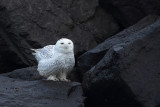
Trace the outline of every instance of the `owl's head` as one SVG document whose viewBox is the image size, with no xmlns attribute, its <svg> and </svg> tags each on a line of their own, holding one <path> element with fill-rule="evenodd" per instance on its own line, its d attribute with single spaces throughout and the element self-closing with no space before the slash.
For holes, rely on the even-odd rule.
<svg viewBox="0 0 160 107">
<path fill-rule="evenodd" d="M 61 38 L 61 39 L 57 41 L 55 46 L 56 50 L 60 51 L 61 52 L 68 53 L 73 52 L 74 46 L 73 42 L 69 39 L 65 38 Z"/>
</svg>

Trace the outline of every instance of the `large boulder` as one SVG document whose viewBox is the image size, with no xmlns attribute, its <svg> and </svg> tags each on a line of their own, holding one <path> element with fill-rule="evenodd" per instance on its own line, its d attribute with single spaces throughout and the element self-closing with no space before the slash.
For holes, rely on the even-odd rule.
<svg viewBox="0 0 160 107">
<path fill-rule="evenodd" d="M 79 72 L 81 72 L 83 76 L 83 87 L 85 92 L 88 97 L 86 101 L 89 106 L 96 107 L 97 105 L 113 107 L 117 106 L 130 107 L 155 107 L 160 105 L 160 83 L 159 85 L 160 77 L 160 60 L 159 62 L 160 56 L 160 16 L 148 16 L 139 22 L 135 25 L 128 28 L 114 36 L 106 40 L 102 43 L 93 49 L 87 52 L 80 56 L 78 60 L 78 64 Z"/>
<path fill-rule="evenodd" d="M 110 15 L 104 11 L 99 7 L 98 0 L 75 0 L 77 1 L 69 0 L 22 0 L 0 0 L 0 28 L 1 32 L 0 36 L 7 44 L 7 48 L 14 52 L 21 60 L 24 64 L 29 65 L 35 65 L 36 63 L 34 58 L 31 54 L 30 48 L 40 48 L 46 45 L 53 44 L 60 38 L 65 37 L 71 39 L 75 44 L 75 53 L 90 49 L 96 46 L 100 42 L 118 32 L 119 27 L 114 20 L 111 15 Z"/>
<path fill-rule="evenodd" d="M 126 27 L 134 24 L 141 19 L 150 14 L 156 15 L 160 15 L 160 1 L 158 0 L 131 0 L 133 1 L 127 0 L 98 0 L 100 1 L 100 5 L 104 8 L 106 9 L 106 11 L 111 13 L 118 22 L 124 27 Z"/>
<path fill-rule="evenodd" d="M 0 90 L 1 94 L 0 99 L 0 106 L 3 107 L 29 107 L 76 107 L 83 107 L 84 105 L 83 100 L 84 100 L 82 88 L 80 83 L 76 82 L 61 82 L 59 81 L 57 82 L 45 80 L 46 79 L 43 80 L 38 76 L 35 70 L 35 67 L 28 67 L 30 68 L 25 68 L 18 70 L 16 70 L 10 73 L 2 74 L 0 76 L 0 83 L 1 85 Z"/>
</svg>

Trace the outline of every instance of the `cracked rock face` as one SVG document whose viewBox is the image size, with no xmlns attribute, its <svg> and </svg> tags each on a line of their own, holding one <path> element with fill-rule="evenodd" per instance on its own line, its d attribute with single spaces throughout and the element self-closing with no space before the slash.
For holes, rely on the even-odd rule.
<svg viewBox="0 0 160 107">
<path fill-rule="evenodd" d="M 30 48 L 40 48 L 46 45 L 53 44 L 60 38 L 65 37 L 71 39 L 75 44 L 75 54 L 79 53 L 78 52 L 90 49 L 94 47 L 105 39 L 118 32 L 119 28 L 115 21 L 113 20 L 112 16 L 108 14 L 101 9 L 98 4 L 98 0 L 59 0 L 20 0 L 0 0 L 0 23 L 1 35 L 4 41 L 7 42 L 9 48 L 16 53 L 19 58 L 21 59 L 24 64 L 29 65 L 35 65 L 35 60 L 31 54 Z"/>
<path fill-rule="evenodd" d="M 88 106 L 96 106 L 100 104 L 105 107 L 106 106 L 113 107 L 117 106 L 132 107 L 154 107 L 159 106 L 160 103 L 158 99 L 160 99 L 160 92 L 159 94 L 160 87 L 159 83 L 160 79 L 160 65 L 159 61 L 160 57 L 160 20 L 159 16 L 148 16 L 136 24 L 130 27 L 110 38 L 106 40 L 95 48 L 85 53 L 79 57 L 78 62 L 79 72 L 81 72 L 83 76 L 83 87 L 85 92 L 88 97 L 86 101 L 88 104 Z M 99 97 L 93 97 L 97 95 Z"/>
</svg>

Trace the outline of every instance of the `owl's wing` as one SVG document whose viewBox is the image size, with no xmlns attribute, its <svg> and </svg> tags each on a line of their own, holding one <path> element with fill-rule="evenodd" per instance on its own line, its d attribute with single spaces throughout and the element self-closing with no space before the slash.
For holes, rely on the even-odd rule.
<svg viewBox="0 0 160 107">
<path fill-rule="evenodd" d="M 40 49 L 30 49 L 35 52 L 31 53 L 34 55 L 38 62 L 43 59 L 47 59 L 53 57 L 54 51 L 54 49 L 55 45 L 48 45 Z"/>
<path fill-rule="evenodd" d="M 60 70 L 62 68 L 62 64 L 60 63 L 59 62 L 57 58 L 58 57 L 52 57 L 54 58 L 46 59 L 39 61 L 37 70 L 41 76 L 48 77 L 50 75 L 54 75 L 55 71 Z"/>
</svg>

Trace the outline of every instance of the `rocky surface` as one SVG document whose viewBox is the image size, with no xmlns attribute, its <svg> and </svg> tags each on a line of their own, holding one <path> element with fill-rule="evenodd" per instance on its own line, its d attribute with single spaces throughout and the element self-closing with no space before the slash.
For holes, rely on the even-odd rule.
<svg viewBox="0 0 160 107">
<path fill-rule="evenodd" d="M 7 48 L 11 50 L 11 51 L 17 55 L 14 56 L 20 59 L 22 64 L 27 65 L 34 65 L 36 64 L 35 60 L 31 54 L 30 48 L 40 48 L 46 45 L 53 44 L 60 38 L 65 37 L 71 39 L 75 44 L 75 54 L 82 51 L 90 49 L 94 47 L 99 43 L 103 41 L 114 34 L 120 30 L 118 26 L 112 17 L 112 16 L 107 13 L 99 7 L 98 0 L 76 0 L 78 1 L 70 0 L 31 0 L 0 0 L 0 36 L 7 45 L 6 49 Z"/>
<path fill-rule="evenodd" d="M 0 69 L 0 73 L 6 73 L 4 74 L 0 74 L 0 106 L 9 107 L 17 107 L 21 106 L 26 107 L 78 107 L 160 107 L 160 87 L 159 83 L 160 79 L 160 17 L 155 15 L 160 14 L 160 4 L 158 0 L 136 0 L 132 1 L 126 0 L 121 1 L 119 0 L 33 0 L 0 0 Z M 31 54 L 30 48 L 40 48 L 46 45 L 53 44 L 62 37 L 70 38 L 75 44 L 76 66 L 69 76 L 69 79 L 73 82 L 58 82 L 48 81 L 41 77 L 37 71 L 35 58 Z M 87 99 L 84 101 L 83 93 Z M 119 34 L 115 34 L 123 29 Z M 77 82 L 82 82 L 82 86 Z M 146 16 L 149 14 L 157 14 L 153 15 Z"/>
<path fill-rule="evenodd" d="M 81 72 L 83 76 L 83 87 L 85 92 L 88 97 L 86 101 L 87 106 L 97 107 L 98 105 L 112 107 L 118 106 L 129 107 L 158 107 L 160 104 L 160 91 L 159 93 L 160 87 L 159 83 L 160 79 L 160 61 L 159 63 L 160 55 L 160 16 L 148 16 L 139 22 L 135 25 L 130 27 L 110 38 L 93 49 L 85 53 L 79 57 L 78 62 L 79 72 Z"/>
<path fill-rule="evenodd" d="M 141 19 L 148 15 L 152 14 L 153 15 L 160 15 L 160 1 L 158 0 L 136 0 L 132 1 L 128 0 L 99 0 L 100 1 L 100 5 L 104 8 L 106 9 L 106 11 L 111 13 L 117 21 L 121 25 L 124 27 L 130 26 L 136 23 Z"/>
<path fill-rule="evenodd" d="M 38 71 L 37 70 L 37 66 L 30 66 L 32 67 L 28 67 L 14 70 L 11 72 L 0 74 L 0 75 L 7 76 L 7 77 L 21 80 L 25 80 L 29 81 L 40 80 L 44 79 L 45 80 L 46 78 L 39 75 Z M 78 73 L 76 68 L 74 69 L 73 69 L 71 73 L 67 76 L 68 79 L 75 82 L 80 82 L 80 77 L 79 73 Z"/>
<path fill-rule="evenodd" d="M 37 80 L 46 79 L 42 77 L 41 77 L 38 72 L 37 69 L 37 67 L 35 66 L 31 66 L 33 67 L 28 67 L 14 70 L 14 71 L 8 73 L 4 73 L 0 75 L 6 76 L 10 78 L 12 78 L 22 80 L 32 81 Z"/>
<path fill-rule="evenodd" d="M 38 76 L 35 70 L 35 67 L 31 67 L 29 68 L 25 68 L 18 70 L 16 70 L 10 73 L 2 74 L 0 76 L 0 85 L 1 83 L 0 92 L 0 106 L 7 107 L 21 107 L 19 106 L 28 107 L 72 107 L 83 107 L 84 105 L 83 100 L 84 100 L 82 88 L 80 83 L 74 82 L 55 82 L 51 81 L 43 80 Z"/>
<path fill-rule="evenodd" d="M 10 49 L 9 49 L 7 44 L 6 43 L 3 38 L 0 37 L 0 67 L 1 65 L 0 69 L 0 73 L 10 72 L 11 71 L 18 68 L 22 68 L 27 66 L 27 65 L 23 63 L 19 57 L 18 58 L 17 54 Z"/>
</svg>

